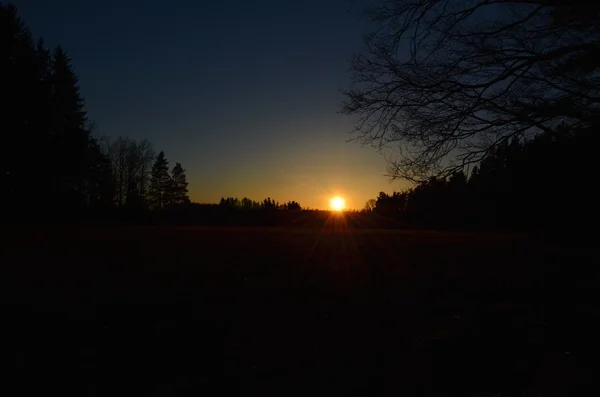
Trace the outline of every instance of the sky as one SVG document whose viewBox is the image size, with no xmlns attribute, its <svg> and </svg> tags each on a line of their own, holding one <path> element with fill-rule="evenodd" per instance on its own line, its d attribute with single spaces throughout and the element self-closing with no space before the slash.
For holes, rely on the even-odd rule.
<svg viewBox="0 0 600 397">
<path fill-rule="evenodd" d="M 373 148 L 350 142 L 353 118 L 338 113 L 344 96 L 338 90 L 349 87 L 348 59 L 361 49 L 366 23 L 360 16 L 360 1 L 339 0 L 255 1 L 165 1 L 67 0 L 60 1 L 23 0 L 14 2 L 35 37 L 43 36 L 49 48 L 60 43 L 71 57 L 90 119 L 95 121 L 98 134 L 113 139 L 119 136 L 149 140 L 157 151 L 163 150 L 171 165 L 179 161 L 186 170 L 191 200 L 198 202 L 218 202 L 222 196 L 247 197 L 258 201 L 270 197 L 281 202 L 295 200 L 305 207 L 326 209 L 332 196 L 339 195 L 345 198 L 348 207 L 358 209 L 381 191 L 391 192 L 407 186 L 399 182 L 391 183 L 385 175 L 385 158 Z"/>
</svg>

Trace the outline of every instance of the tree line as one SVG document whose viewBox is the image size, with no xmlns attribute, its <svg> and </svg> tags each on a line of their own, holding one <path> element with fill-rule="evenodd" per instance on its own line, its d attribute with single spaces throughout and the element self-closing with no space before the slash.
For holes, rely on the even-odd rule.
<svg viewBox="0 0 600 397">
<path fill-rule="evenodd" d="M 221 197 L 218 207 L 231 210 L 251 211 L 256 210 L 282 210 L 299 211 L 303 209 L 297 201 L 290 201 L 281 204 L 277 201 L 273 200 L 269 197 L 265 199 L 261 202 L 252 200 L 245 197 L 240 200 L 236 197 Z"/>
<path fill-rule="evenodd" d="M 150 142 L 146 140 L 136 141 L 128 138 L 120 137 L 113 142 L 109 142 L 106 146 L 105 153 L 110 162 L 112 185 L 111 191 L 112 203 L 118 206 L 136 209 L 161 208 L 175 204 L 186 204 L 190 202 L 187 188 L 188 184 L 183 166 L 177 162 L 169 171 L 169 163 L 163 151 L 157 155 Z"/>
<path fill-rule="evenodd" d="M 542 133 L 529 140 L 505 139 L 491 149 L 488 156 L 468 172 L 459 169 L 447 177 L 432 177 L 410 189 L 390 194 L 381 192 L 378 197 L 367 202 L 364 211 L 398 219 L 409 225 L 420 227 L 520 229 L 524 230 L 560 228 L 585 223 L 594 212 L 597 205 L 596 198 L 587 168 L 590 158 L 597 149 L 589 144 L 593 130 L 573 130 L 563 126 L 553 131 Z"/>
<path fill-rule="evenodd" d="M 9 214 L 55 214 L 59 216 L 80 211 L 122 207 L 131 208 L 163 208 L 168 205 L 189 202 L 185 171 L 179 162 L 170 171 L 163 151 L 156 155 L 148 140 L 137 142 L 123 137 L 105 145 L 94 134 L 94 124 L 88 119 L 78 83 L 70 58 L 60 45 L 50 51 L 41 37 L 36 41 L 13 5 L 0 4 L 0 97 L 3 103 L 2 126 L 4 153 L 0 158 L 0 194 L 3 210 Z"/>
</svg>

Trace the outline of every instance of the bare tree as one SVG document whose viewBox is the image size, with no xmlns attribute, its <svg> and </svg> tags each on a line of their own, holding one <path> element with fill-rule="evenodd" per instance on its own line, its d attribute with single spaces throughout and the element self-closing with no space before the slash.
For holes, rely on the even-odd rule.
<svg viewBox="0 0 600 397">
<path fill-rule="evenodd" d="M 126 138 L 120 137 L 108 145 L 108 154 L 110 159 L 116 185 L 116 200 L 118 205 L 133 204 L 133 201 L 140 199 L 145 199 L 148 188 L 150 176 L 150 172 L 155 155 L 151 144 L 146 139 L 139 142 Z"/>
<path fill-rule="evenodd" d="M 374 199 L 371 199 L 367 200 L 364 207 L 364 211 L 367 212 L 371 212 L 375 210 L 376 206 L 376 200 Z"/>
<path fill-rule="evenodd" d="M 146 198 L 148 193 L 149 185 L 151 177 L 151 171 L 152 167 L 156 154 L 151 144 L 148 140 L 145 139 L 138 143 L 138 150 L 140 158 L 139 177 L 139 190 L 142 197 Z"/>
<path fill-rule="evenodd" d="M 342 113 L 359 116 L 355 125 L 355 140 L 383 149 L 398 145 L 400 154 L 389 161 L 388 171 L 391 177 L 419 181 L 435 176 L 446 176 L 480 161 L 496 146 L 513 136 L 528 136 L 553 129 L 562 122 L 574 129 L 589 127 L 599 121 L 600 76 L 597 70 L 600 64 L 600 5 L 561 0 L 385 0 L 381 6 L 365 11 L 376 28 L 366 36 L 364 51 L 353 58 L 351 64 L 353 87 L 344 91 L 346 99 L 342 107 Z"/>
</svg>

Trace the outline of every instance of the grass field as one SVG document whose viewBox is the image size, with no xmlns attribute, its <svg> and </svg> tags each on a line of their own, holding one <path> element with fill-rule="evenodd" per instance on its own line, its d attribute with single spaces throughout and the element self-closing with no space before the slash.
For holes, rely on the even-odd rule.
<svg viewBox="0 0 600 397">
<path fill-rule="evenodd" d="M 349 228 L 346 218 L 337 215 L 318 227 L 234 228 L 103 226 L 26 226 L 1 228 L 3 328 L 8 366 L 16 369 L 11 379 L 21 395 L 60 389 L 62 395 L 232 395 L 358 395 L 554 396 L 582 394 L 594 379 L 596 351 L 593 347 L 598 331 L 598 275 L 592 250 L 549 243 L 540 237 L 489 233 L 460 233 Z"/>
</svg>

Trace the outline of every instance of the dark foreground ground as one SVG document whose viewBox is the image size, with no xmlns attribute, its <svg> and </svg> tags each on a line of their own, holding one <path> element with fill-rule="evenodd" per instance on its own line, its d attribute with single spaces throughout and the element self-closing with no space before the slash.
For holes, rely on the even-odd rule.
<svg viewBox="0 0 600 397">
<path fill-rule="evenodd" d="M 536 236 L 348 229 L 344 218 L 332 218 L 319 228 L 232 228 L 77 226 L 0 227 L 2 315 L 1 326 L 3 372 L 2 395 L 163 396 L 213 395 L 344 396 L 394 395 L 517 396 L 596 395 L 597 362 L 595 343 L 599 334 L 598 275 L 595 253 L 584 246 L 563 246 Z"/>
</svg>

